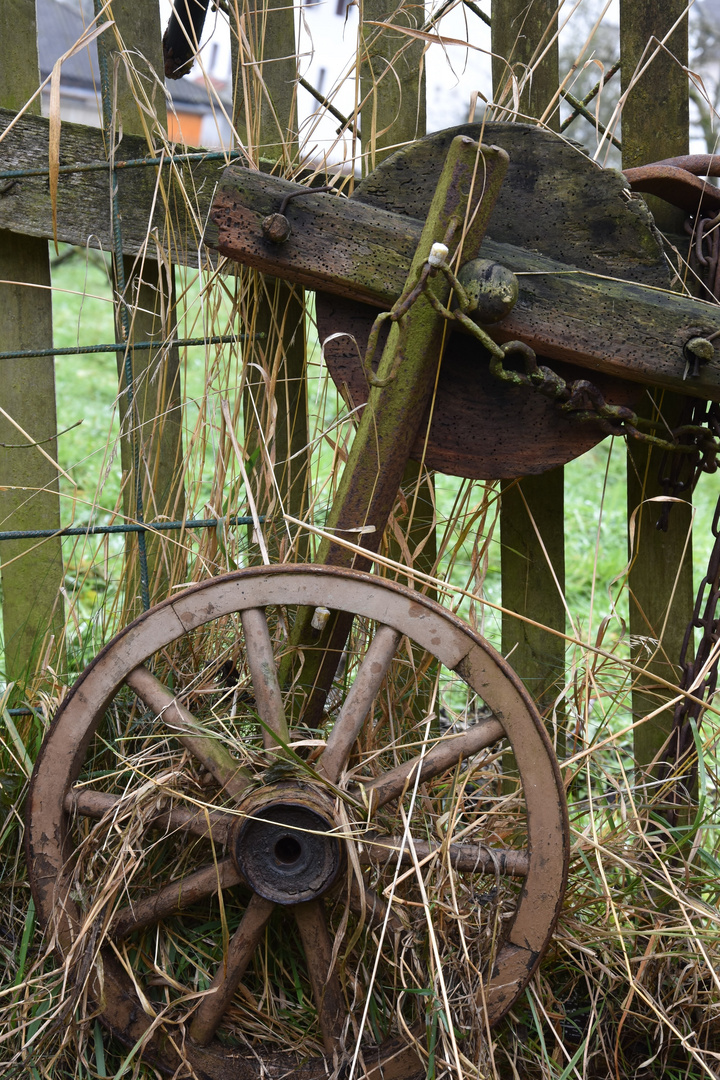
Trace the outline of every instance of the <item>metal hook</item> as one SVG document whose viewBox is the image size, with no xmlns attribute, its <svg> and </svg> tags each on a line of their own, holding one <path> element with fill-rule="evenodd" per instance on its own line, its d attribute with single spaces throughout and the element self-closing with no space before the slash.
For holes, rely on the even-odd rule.
<svg viewBox="0 0 720 1080">
<path fill-rule="evenodd" d="M 328 192 L 334 190 L 332 184 L 323 187 L 305 188 L 287 194 L 280 205 L 279 211 L 269 215 L 263 219 L 261 226 L 264 238 L 272 243 L 277 244 L 286 242 L 289 238 L 292 231 L 290 223 L 285 215 L 285 210 L 292 199 L 309 194 Z"/>
</svg>

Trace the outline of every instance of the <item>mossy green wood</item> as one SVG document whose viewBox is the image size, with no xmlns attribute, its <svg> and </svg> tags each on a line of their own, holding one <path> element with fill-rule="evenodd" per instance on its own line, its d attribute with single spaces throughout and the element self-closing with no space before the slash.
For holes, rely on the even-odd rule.
<svg viewBox="0 0 720 1080">
<path fill-rule="evenodd" d="M 504 481 L 501 490 L 501 566 L 503 607 L 553 630 L 565 631 L 564 587 L 565 583 L 564 546 L 564 478 L 562 468 L 537 476 L 528 476 L 519 481 Z M 534 68 L 520 99 L 518 119 L 541 118 L 558 94 L 558 42 L 551 43 L 557 24 L 557 0 L 492 0 L 493 87 L 495 99 L 512 108 L 512 78 L 524 80 L 528 67 Z M 564 684 L 565 648 L 563 639 L 507 614 L 502 619 L 502 653 L 508 656 L 542 712 L 549 719 Z M 563 752 L 562 713 L 555 709 L 558 753 Z M 548 126 L 558 130 L 557 105 L 547 119 Z"/>
<path fill-rule="evenodd" d="M 284 512 L 299 520 L 307 515 L 309 472 L 306 364 L 305 295 L 303 288 L 251 270 L 243 275 L 246 319 L 244 328 L 251 337 L 244 346 L 245 393 L 243 403 L 246 454 L 269 453 L 272 463 L 271 471 L 256 462 L 250 473 L 259 512 L 278 518 L 276 527 L 267 529 L 271 559 L 283 557 L 286 529 L 279 516 Z M 277 173 L 290 176 L 297 168 L 297 64 L 293 7 L 282 0 L 265 0 L 257 5 L 242 3 L 235 9 L 242 19 L 242 35 L 231 14 L 234 125 L 252 159 Z M 300 530 L 294 543 L 297 561 L 307 560 L 309 535 Z M 258 548 L 253 549 L 254 558 L 259 558 Z"/>
<path fill-rule="evenodd" d="M 654 683 L 654 674 L 675 683 L 679 677 L 678 662 L 685 629 L 693 609 L 692 548 L 688 540 L 691 523 L 691 503 L 673 505 L 666 533 L 656 528 L 660 507 L 642 502 L 664 494 L 658 476 L 661 454 L 655 449 L 634 444 L 628 447 L 627 482 L 628 518 L 635 518 L 629 579 L 629 629 L 635 644 L 633 660 L 647 670 L 647 677 L 636 681 L 631 704 L 635 722 L 659 709 L 671 694 Z M 687 19 L 682 19 L 677 31 L 655 57 L 641 80 L 634 82 L 634 74 L 641 60 L 647 61 L 658 44 L 687 8 L 684 0 L 666 0 L 662 5 L 650 0 L 621 0 L 620 21 L 623 92 L 629 89 L 622 116 L 623 166 L 631 167 L 688 152 L 688 80 L 683 68 L 688 58 Z M 634 754 L 641 773 L 646 773 L 657 760 L 672 728 L 673 709 L 669 706 L 634 730 Z M 668 391 L 657 391 L 646 415 L 659 411 L 671 428 L 680 421 L 682 402 Z M 660 226 L 681 234 L 684 214 L 654 198 L 651 204 Z"/>
<path fill-rule="evenodd" d="M 320 544 L 316 561 L 327 565 L 367 569 L 370 563 L 335 541 L 350 536 L 369 551 L 377 551 L 405 468 L 441 363 L 446 323 L 425 296 L 419 296 L 401 321 L 392 322 L 376 373 L 378 382 L 371 389 L 326 521 L 327 535 Z M 463 241 L 462 261 L 476 257 L 500 188 L 507 171 L 507 156 L 503 150 L 484 148 L 466 136 L 460 136 L 451 143 L 411 266 L 406 287 L 413 287 L 434 243 L 443 239 L 451 221 L 464 221 L 468 201 L 479 201 L 479 209 L 467 211 L 470 224 Z M 333 679 L 352 621 L 352 615 L 337 613 L 320 633 L 311 627 L 312 609 L 300 610 L 291 633 L 293 644 L 305 647 L 302 675 L 303 685 L 317 688 L 303 714 L 310 726 L 320 723 L 325 697 Z M 427 287 L 443 305 L 449 301 L 450 285 L 441 273 Z M 477 172 L 486 178 L 482 194 L 473 186 L 478 154 L 484 159 Z M 450 243 L 450 260 L 454 258 L 456 239 Z"/>
<path fill-rule="evenodd" d="M 0 406 L 27 434 L 27 438 L 9 419 L 0 415 L 0 528 L 9 529 L 60 528 L 57 461 L 57 435 L 54 358 L 38 359 L 30 370 L 24 360 L 4 361 L 0 367 Z M 0 545 L 5 678 L 17 683 L 17 699 L 27 687 L 52 637 L 56 641 L 49 658 L 58 671 L 63 667 L 62 547 L 59 538 L 41 541 L 5 541 Z M 45 240 L 21 236 L 0 229 L 0 310 L 0 351 L 52 347 L 52 307 L 48 245 Z M 4 44 L 0 75 L 0 106 L 18 111 L 34 93 L 38 84 L 35 0 L 5 0 L 0 6 L 0 39 Z M 41 443 L 47 457 L 37 447 L 28 446 L 28 439 Z M 39 96 L 32 107 L 39 113 Z"/>
<path fill-rule="evenodd" d="M 128 416 L 123 354 L 118 354 L 119 398 L 122 424 L 121 455 L 123 474 L 123 511 L 128 518 L 136 518 L 136 482 L 133 463 L 133 437 L 139 441 L 145 519 L 174 521 L 184 517 L 181 378 L 178 349 L 171 347 L 154 350 L 132 350 L 133 416 Z M 123 132 L 115 156 L 126 157 L 126 136 L 142 137 L 144 154 L 161 152 L 166 121 L 160 15 L 157 0 L 138 5 L 134 0 L 114 0 L 108 16 L 114 18 L 116 28 L 101 35 L 97 46 L 108 54 L 112 94 L 112 119 L 115 132 Z M 168 250 L 151 239 L 141 257 L 124 256 L 125 295 L 130 298 L 131 340 L 167 342 L 176 329 L 174 271 Z M 182 539 L 146 535 L 150 603 L 164 599 L 173 580 L 184 580 Z M 126 538 L 126 572 L 125 619 L 134 618 L 141 610 L 137 535 Z M 140 106 L 146 96 L 157 119 L 155 124 Z M 125 54 L 133 73 L 130 83 L 122 58 Z M 128 177 L 120 171 L 119 184 L 121 191 Z M 157 173 L 148 169 L 154 184 Z"/>
<path fill-rule="evenodd" d="M 420 30 L 424 12 L 423 5 L 415 7 L 398 6 L 385 0 L 363 0 L 361 87 L 361 137 L 365 171 L 370 172 L 399 147 L 424 136 L 426 132 L 426 86 L 423 43 L 403 32 L 405 27 Z M 402 514 L 396 517 L 395 526 L 402 533 L 414 566 L 425 574 L 433 574 L 437 553 L 435 526 L 435 490 L 433 478 L 417 461 L 411 460 L 406 465 L 401 484 L 402 495 L 410 516 Z M 388 537 L 390 557 L 402 563 L 406 561 L 402 545 L 391 532 Z"/>
</svg>

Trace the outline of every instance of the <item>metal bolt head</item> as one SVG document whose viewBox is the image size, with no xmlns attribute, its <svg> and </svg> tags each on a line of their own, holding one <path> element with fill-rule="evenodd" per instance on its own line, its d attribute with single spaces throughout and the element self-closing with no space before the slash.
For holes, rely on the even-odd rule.
<svg viewBox="0 0 720 1080">
<path fill-rule="evenodd" d="M 264 218 L 261 225 L 262 232 L 265 239 L 275 244 L 280 244 L 286 242 L 291 234 L 291 227 L 289 222 L 285 215 L 278 213 L 274 213 Z"/>
<path fill-rule="evenodd" d="M 711 341 L 701 337 L 696 337 L 689 340 L 686 344 L 684 348 L 686 355 L 697 359 L 701 363 L 707 363 L 713 359 L 714 355 L 714 347 Z"/>
<path fill-rule="evenodd" d="M 470 299 L 473 318 L 481 324 L 491 324 L 500 321 L 512 310 L 518 300 L 518 282 L 516 276 L 509 270 L 500 264 L 487 259 L 475 259 L 464 264 L 460 269 L 458 277 Z"/>
</svg>

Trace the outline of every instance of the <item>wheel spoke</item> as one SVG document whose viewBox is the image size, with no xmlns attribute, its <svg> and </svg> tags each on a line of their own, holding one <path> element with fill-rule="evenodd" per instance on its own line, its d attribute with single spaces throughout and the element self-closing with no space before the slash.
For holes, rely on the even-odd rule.
<svg viewBox="0 0 720 1080">
<path fill-rule="evenodd" d="M 178 739 L 213 776 L 221 786 L 236 800 L 243 795 L 249 782 L 249 775 L 238 763 L 219 739 L 209 733 L 200 721 L 178 701 L 171 691 L 152 675 L 148 669 L 141 665 L 130 672 L 125 681 L 140 699 L 159 716 L 174 732 Z"/>
<path fill-rule="evenodd" d="M 216 846 L 223 847 L 227 842 L 229 830 L 236 820 L 235 816 L 208 807 L 196 809 L 177 808 L 167 811 L 160 811 L 146 819 L 146 827 L 170 833 L 183 830 L 200 837 L 211 839 Z M 69 814 L 75 813 L 97 820 L 102 819 L 107 813 L 126 802 L 122 796 L 97 791 L 90 788 L 73 788 L 67 794 L 64 801 L 65 811 Z"/>
<path fill-rule="evenodd" d="M 364 916 L 367 924 L 373 928 L 379 928 L 387 921 L 388 928 L 393 932 L 399 932 L 404 929 L 403 924 L 398 915 L 394 912 L 380 895 L 371 889 L 360 885 L 354 877 L 350 887 L 349 904 L 350 910 L 359 916 L 363 916 L 363 893 L 364 895 Z"/>
<path fill-rule="evenodd" d="M 380 625 L 361 664 L 334 726 L 328 738 L 326 747 L 318 762 L 318 770 L 331 782 L 336 783 L 391 663 L 402 635 L 390 626 Z"/>
<path fill-rule="evenodd" d="M 439 854 L 443 856 L 446 850 L 448 860 L 453 868 L 463 873 L 494 874 L 513 877 L 526 877 L 529 869 L 529 855 L 527 851 L 503 847 L 497 847 L 467 842 L 447 845 L 412 839 L 412 843 L 417 858 L 421 861 Z M 396 863 L 402 847 L 402 837 L 375 836 L 363 841 L 359 854 L 360 865 L 383 865 L 389 862 Z M 400 865 L 415 865 L 407 842 L 400 858 Z"/>
<path fill-rule="evenodd" d="M 239 925 L 229 943 L 227 954 L 210 984 L 210 992 L 202 1000 L 191 1023 L 189 1033 L 193 1041 L 201 1045 L 207 1045 L 211 1040 L 240 983 L 275 906 L 273 902 L 253 894 Z"/>
<path fill-rule="evenodd" d="M 402 794 L 407 784 L 415 782 L 415 770 L 420 767 L 420 781 L 424 782 L 455 766 L 460 761 L 479 752 L 503 738 L 505 734 L 502 724 L 494 718 L 489 718 L 477 724 L 461 735 L 443 738 L 422 758 L 418 756 L 368 782 L 363 781 L 364 790 L 371 807 L 376 809 Z"/>
<path fill-rule="evenodd" d="M 289 734 L 268 626 L 264 611 L 258 608 L 245 609 L 241 614 L 247 658 L 253 684 L 257 710 L 263 726 L 263 741 L 266 748 L 277 746 L 278 740 L 287 745 L 289 741 Z"/>
<path fill-rule="evenodd" d="M 345 1010 L 342 991 L 332 956 L 332 944 L 322 901 L 313 900 L 295 906 L 294 910 L 306 958 L 308 972 L 317 1009 L 325 1049 L 328 1056 L 332 1056 L 342 1035 L 345 1019 Z"/>
<path fill-rule="evenodd" d="M 198 901 L 215 894 L 222 888 L 229 888 L 244 881 L 230 858 L 208 866 L 166 886 L 152 895 L 119 910 L 111 922 L 110 934 L 118 940 L 135 931 L 181 911 Z"/>
</svg>

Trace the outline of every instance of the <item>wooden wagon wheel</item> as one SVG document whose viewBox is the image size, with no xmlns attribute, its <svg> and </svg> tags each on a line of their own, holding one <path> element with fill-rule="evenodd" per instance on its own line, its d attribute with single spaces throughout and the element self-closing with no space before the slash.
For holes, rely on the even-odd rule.
<svg viewBox="0 0 720 1080">
<path fill-rule="evenodd" d="M 167 1073 L 217 1080 L 293 1076 L 310 1080 L 354 1063 L 354 1075 L 393 1078 L 423 1074 L 424 1021 L 453 989 L 441 948 L 457 949 L 459 932 L 482 978 L 475 1001 L 458 1003 L 457 1026 L 467 1006 L 497 1022 L 526 985 L 553 930 L 564 892 L 569 830 L 562 781 L 546 732 L 524 688 L 505 661 L 460 620 L 420 594 L 354 570 L 275 566 L 237 572 L 194 587 L 142 615 L 104 648 L 66 697 L 38 756 L 28 802 L 28 865 L 38 916 L 75 972 L 79 994 L 86 980 L 106 1026 L 127 1045 L 143 1040 L 145 1058 Z M 350 611 L 357 616 L 341 691 L 320 731 L 302 730 L 302 672 L 282 691 L 277 666 L 295 605 Z M 314 1004 L 315 1027 L 304 1033 L 297 1055 L 273 1044 L 273 1010 L 261 1000 L 263 979 L 273 981 L 287 1004 L 294 980 L 262 965 L 266 928 L 290 948 L 298 936 L 295 979 Z M 426 717 L 406 724 L 420 680 L 437 677 L 441 698 L 463 708 L 475 694 L 484 707 L 482 720 L 461 733 L 439 737 Z M 491 764 L 504 738 L 516 756 L 525 810 L 513 818 Z M 419 877 L 433 893 L 438 945 L 429 944 Z M 214 941 L 207 925 L 212 904 L 220 929 Z M 451 895 L 466 923 L 453 929 Z M 288 735 L 284 713 L 301 718 Z"/>
</svg>

